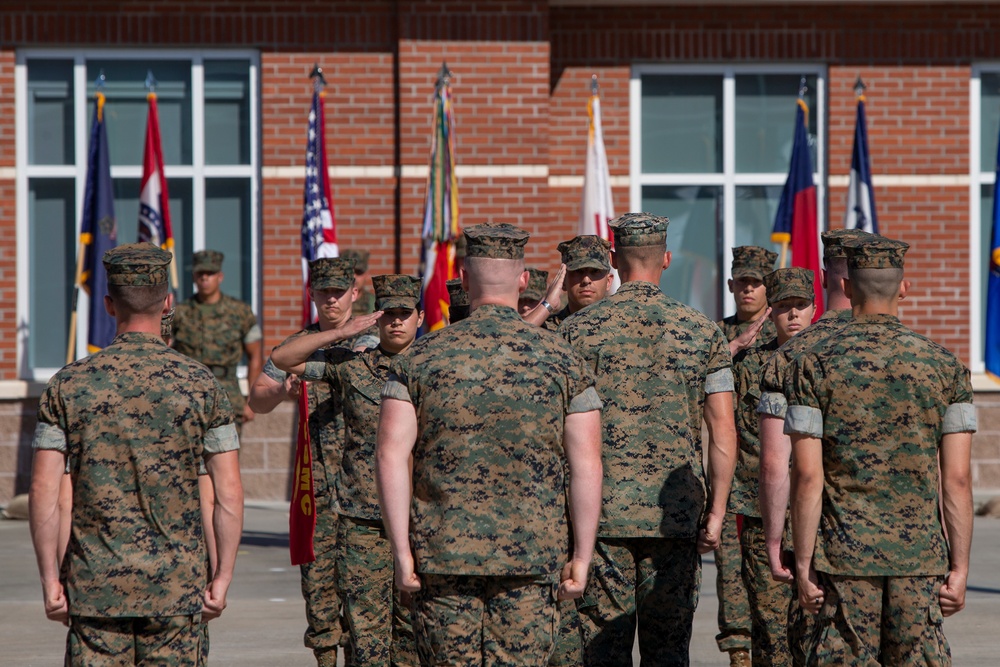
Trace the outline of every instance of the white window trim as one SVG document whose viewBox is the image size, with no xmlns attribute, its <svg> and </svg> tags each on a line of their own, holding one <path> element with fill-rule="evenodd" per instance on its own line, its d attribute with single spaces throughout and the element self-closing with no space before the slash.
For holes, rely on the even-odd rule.
<svg viewBox="0 0 1000 667">
<path fill-rule="evenodd" d="M 817 204 L 818 232 L 826 228 L 827 209 L 826 118 L 826 88 L 827 66 L 815 63 L 802 64 L 684 65 L 645 64 L 633 66 L 630 77 L 630 210 L 639 210 L 642 204 L 642 186 L 647 185 L 714 185 L 723 187 L 723 254 L 720 275 L 723 285 L 731 276 L 732 248 L 735 241 L 735 187 L 745 185 L 784 185 L 787 174 L 765 174 L 735 173 L 735 74 L 778 74 L 815 75 L 817 79 L 816 99 L 818 108 L 809 111 L 817 114 L 817 163 L 814 178 L 817 185 Z M 644 175 L 642 171 L 641 77 L 648 74 L 712 75 L 723 76 L 723 172 L 707 174 L 660 174 Z M 735 313 L 735 305 L 732 299 L 723 299 L 723 313 L 725 317 Z M 789 108 L 790 122 L 793 110 Z"/>
<path fill-rule="evenodd" d="M 1000 63 L 981 63 L 972 66 L 969 89 L 970 111 L 969 125 L 970 165 L 969 193 L 970 197 L 969 239 L 970 267 L 969 285 L 970 291 L 970 370 L 976 374 L 985 374 L 984 349 L 984 340 L 981 332 L 985 316 L 980 306 L 985 286 L 981 284 L 979 277 L 984 259 L 983 254 L 986 249 L 981 247 L 980 239 L 982 214 L 981 205 L 981 185 L 993 185 L 996 173 L 980 171 L 981 153 L 981 73 L 986 72 L 1000 72 Z"/>
<path fill-rule="evenodd" d="M 191 61 L 192 165 L 175 165 L 167 168 L 167 178 L 191 178 L 193 203 L 202 202 L 192 208 L 192 247 L 196 250 L 203 248 L 205 241 L 204 177 L 234 177 L 250 179 L 250 264 L 251 304 L 255 313 L 260 311 L 261 156 L 261 135 L 259 105 L 260 93 L 260 57 L 258 51 L 218 49 L 182 49 L 18 49 L 15 64 L 15 172 L 17 251 L 17 364 L 20 378 L 46 382 L 59 368 L 29 368 L 26 354 L 30 327 L 30 253 L 28 227 L 28 180 L 34 176 L 74 178 L 76 183 L 76 233 L 73 238 L 78 239 L 86 175 L 87 147 L 90 131 L 88 123 L 90 105 L 87 95 L 86 60 L 91 59 L 139 59 L 153 63 L 158 60 L 186 60 Z M 76 164 L 58 166 L 28 165 L 27 59 L 57 58 L 74 62 L 74 121 Z M 206 59 L 240 59 L 249 61 L 250 165 L 204 165 L 204 63 Z M 142 165 L 112 166 L 111 178 L 142 178 Z M 78 326 L 77 350 L 86 350 L 86 330 Z"/>
</svg>

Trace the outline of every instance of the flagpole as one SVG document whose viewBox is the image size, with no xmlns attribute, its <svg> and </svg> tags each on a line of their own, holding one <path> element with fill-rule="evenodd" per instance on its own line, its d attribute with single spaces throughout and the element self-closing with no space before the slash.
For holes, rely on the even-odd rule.
<svg viewBox="0 0 1000 667">
<path fill-rule="evenodd" d="M 71 363 L 75 360 L 76 343 L 76 334 L 78 318 L 78 301 L 82 279 L 85 250 L 85 244 L 81 241 L 78 246 L 78 250 L 73 294 L 72 299 L 72 308 L 69 326 L 69 331 L 66 360 L 67 365 Z"/>
</svg>

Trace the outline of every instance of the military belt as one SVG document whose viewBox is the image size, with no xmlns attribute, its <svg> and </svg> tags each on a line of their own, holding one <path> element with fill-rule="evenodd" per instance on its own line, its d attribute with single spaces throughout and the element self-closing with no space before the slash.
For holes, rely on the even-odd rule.
<svg viewBox="0 0 1000 667">
<path fill-rule="evenodd" d="M 208 365 L 215 378 L 222 380 L 231 377 L 236 377 L 237 367 L 235 366 L 212 365 Z"/>
</svg>

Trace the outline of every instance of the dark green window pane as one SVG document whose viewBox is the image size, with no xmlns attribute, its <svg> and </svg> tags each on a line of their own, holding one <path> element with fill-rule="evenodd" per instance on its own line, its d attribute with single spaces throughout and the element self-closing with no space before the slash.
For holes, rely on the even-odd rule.
<svg viewBox="0 0 1000 667">
<path fill-rule="evenodd" d="M 30 325 L 27 354 L 29 366 L 33 368 L 61 368 L 66 362 L 68 333 L 75 277 L 76 244 L 76 225 L 75 182 L 71 179 L 30 179 L 28 187 L 28 225 L 31 256 L 29 309 Z"/>
<path fill-rule="evenodd" d="M 139 62 L 124 60 L 91 60 L 87 62 L 88 99 L 92 99 L 95 92 L 95 80 L 103 69 L 106 79 L 105 86 L 106 104 L 105 109 L 109 148 L 112 165 L 142 165 L 148 111 L 147 90 L 144 84 L 147 74 L 150 69 L 157 80 L 156 90 L 161 142 L 165 165 L 191 165 L 192 160 L 191 65 L 189 61 L 146 60 Z"/>
<path fill-rule="evenodd" d="M 224 258 L 223 270 L 225 275 L 222 287 L 222 292 L 249 303 L 252 297 L 251 242 L 251 188 L 250 179 L 207 179 L 205 185 L 205 247 L 223 252 Z"/>
<path fill-rule="evenodd" d="M 981 78 L 981 109 L 980 170 L 986 172 L 992 172 L 996 170 L 998 149 L 998 129 L 1000 129 L 1000 73 L 982 73 Z"/>
<path fill-rule="evenodd" d="M 204 109 L 205 163 L 213 165 L 250 165 L 250 91 L 249 62 L 245 60 L 226 61 L 222 60 L 211 60 L 204 63 Z"/>
<path fill-rule="evenodd" d="M 700 311 L 713 320 L 721 319 L 719 261 L 722 218 L 722 188 L 715 186 L 643 186 L 642 191 L 642 210 L 670 218 L 667 246 L 672 253 L 672 262 L 661 278 L 660 287 L 668 295 Z"/>
<path fill-rule="evenodd" d="M 642 173 L 720 173 L 723 167 L 722 106 L 722 76 L 647 75 L 642 78 L 641 124 L 642 130 Z"/>
<path fill-rule="evenodd" d="M 736 75 L 735 80 L 735 154 L 736 172 L 741 173 L 771 173 L 788 171 L 792 145 L 796 107 L 801 76 L 785 74 L 761 74 L 757 75 Z M 816 76 L 806 76 L 807 91 L 803 99 L 809 108 L 808 125 L 813 168 L 817 171 L 817 117 Z"/>
<path fill-rule="evenodd" d="M 735 224 L 734 247 L 752 245 L 769 249 L 780 254 L 780 245 L 769 241 L 783 186 L 737 186 L 735 193 Z"/>
<path fill-rule="evenodd" d="M 28 81 L 27 110 L 29 130 L 28 139 L 28 163 L 34 165 L 68 165 L 74 163 L 74 113 L 73 60 L 44 60 L 32 59 L 27 61 Z"/>
</svg>

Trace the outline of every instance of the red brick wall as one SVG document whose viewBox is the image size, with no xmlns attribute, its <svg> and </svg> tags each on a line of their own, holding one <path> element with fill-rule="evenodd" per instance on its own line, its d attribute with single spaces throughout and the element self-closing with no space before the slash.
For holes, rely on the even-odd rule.
<svg viewBox="0 0 1000 667">
<path fill-rule="evenodd" d="M 0 180 L 0 238 L 6 239 L 0 246 L 0 378 L 17 378 L 17 342 L 18 338 L 17 315 L 16 203 L 15 180 Z M 0 167 L 9 168 L 14 166 L 16 157 L 15 143 L 14 76 L 15 55 L 13 51 L 0 51 Z"/>
</svg>

